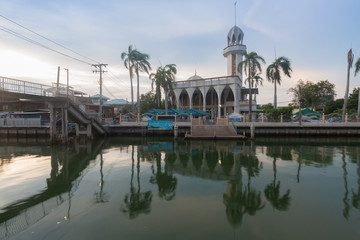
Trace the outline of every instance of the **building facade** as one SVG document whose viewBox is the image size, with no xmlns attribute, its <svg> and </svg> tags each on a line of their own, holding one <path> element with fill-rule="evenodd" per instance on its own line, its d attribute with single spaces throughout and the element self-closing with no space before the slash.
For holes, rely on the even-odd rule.
<svg viewBox="0 0 360 240">
<path fill-rule="evenodd" d="M 176 81 L 174 87 L 174 91 L 176 99 L 177 109 L 198 109 L 210 113 L 212 118 L 223 116 L 232 113 L 245 113 L 249 111 L 249 107 L 248 96 L 250 92 L 247 88 L 243 87 L 243 78 L 241 69 L 237 69 L 239 64 L 243 59 L 243 56 L 246 52 L 246 45 L 243 45 L 243 39 L 244 35 L 242 31 L 239 27 L 235 26 L 229 30 L 227 37 L 227 46 L 223 51 L 223 55 L 227 60 L 227 76 L 208 78 L 202 78 L 196 74 L 185 81 Z M 253 98 L 252 105 L 253 111 L 256 111 L 256 98 Z M 251 92 L 253 94 L 258 94 L 258 89 L 252 87 Z"/>
</svg>

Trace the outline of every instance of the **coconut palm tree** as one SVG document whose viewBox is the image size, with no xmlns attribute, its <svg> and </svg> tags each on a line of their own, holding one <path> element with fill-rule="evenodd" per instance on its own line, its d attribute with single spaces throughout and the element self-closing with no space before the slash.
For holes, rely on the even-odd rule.
<svg viewBox="0 0 360 240">
<path fill-rule="evenodd" d="M 355 77 L 359 71 L 360 73 L 360 59 L 359 57 L 355 64 Z"/>
<path fill-rule="evenodd" d="M 157 79 L 158 78 L 157 73 L 151 73 L 149 76 L 150 80 L 152 80 L 152 82 L 151 87 L 153 91 L 154 89 L 154 84 L 155 86 L 155 97 L 157 101 L 157 105 L 159 109 L 160 107 L 161 92 L 161 88 L 160 83 Z"/>
<path fill-rule="evenodd" d="M 163 88 L 165 96 L 165 113 L 167 116 L 168 112 L 168 98 L 170 93 L 173 92 L 173 84 L 175 80 L 175 76 L 177 72 L 176 65 L 174 64 L 169 64 L 163 67 L 158 67 L 157 71 L 154 73 L 150 74 L 150 79 L 152 79 L 154 84 L 154 80 L 157 88 L 159 87 Z"/>
<path fill-rule="evenodd" d="M 139 116 L 140 112 L 140 102 L 139 83 L 139 73 L 141 72 L 145 72 L 148 74 L 149 74 L 149 70 L 151 70 L 151 67 L 149 61 L 149 55 L 141 52 L 137 50 L 135 50 L 134 63 L 134 67 L 135 73 L 137 77 L 137 109 L 138 107 L 137 113 Z"/>
<path fill-rule="evenodd" d="M 128 50 L 127 52 L 122 52 L 121 55 L 121 59 L 123 60 L 125 67 L 129 70 L 131 89 L 131 98 L 132 112 L 134 112 L 134 104 L 133 87 L 133 83 L 132 81 L 134 73 L 134 61 L 137 50 L 132 48 L 134 47 L 131 45 L 129 45 Z"/>
<path fill-rule="evenodd" d="M 266 69 L 266 74 L 268 81 L 274 83 L 274 107 L 276 110 L 277 106 L 277 93 L 276 86 L 277 84 L 281 85 L 281 77 L 280 72 L 282 71 L 286 76 L 291 77 L 291 72 L 292 72 L 290 60 L 288 58 L 284 57 L 278 57 L 280 58 L 276 58 L 274 62 L 268 66 L 267 71 Z"/>
<path fill-rule="evenodd" d="M 355 64 L 355 77 L 360 71 L 360 59 L 359 57 Z M 358 121 L 360 121 L 360 88 L 359 90 L 358 105 L 358 114 L 357 112 L 358 116 Z"/>
<path fill-rule="evenodd" d="M 262 69 L 261 68 L 261 63 L 265 64 L 265 62 L 264 58 L 260 56 L 255 52 L 251 52 L 249 53 L 244 55 L 244 60 L 239 63 L 238 67 L 238 71 L 242 73 L 242 69 L 247 76 L 248 74 L 249 90 L 249 119 L 251 122 L 252 108 L 252 99 L 251 88 L 253 79 L 252 78 L 252 73 L 256 73 L 257 72 L 261 73 Z"/>
<path fill-rule="evenodd" d="M 254 84 L 256 89 L 259 86 L 263 86 L 263 79 L 260 75 L 259 73 L 255 72 L 253 73 L 252 74 L 252 80 L 253 78 L 252 85 L 253 83 L 252 87 L 254 87 Z M 256 102 L 256 95 L 255 93 L 254 99 Z"/>
</svg>

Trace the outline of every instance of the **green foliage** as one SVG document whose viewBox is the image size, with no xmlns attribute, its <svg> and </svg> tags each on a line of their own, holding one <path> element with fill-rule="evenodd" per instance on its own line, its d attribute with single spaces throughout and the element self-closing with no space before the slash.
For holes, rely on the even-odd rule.
<svg viewBox="0 0 360 240">
<path fill-rule="evenodd" d="M 272 108 L 264 109 L 264 111 L 269 121 L 279 121 L 280 119 L 281 114 L 283 114 L 283 120 L 285 121 L 290 120 L 292 115 L 293 107 L 281 107 L 283 108 L 278 108 L 276 109 Z"/>
<path fill-rule="evenodd" d="M 344 103 L 344 99 L 343 98 L 341 99 L 337 99 L 334 101 L 330 101 L 326 103 L 325 110 L 325 114 L 337 113 L 341 114 L 342 112 L 343 107 Z M 357 113 L 358 103 L 359 90 L 360 88 L 354 88 L 352 93 L 350 95 L 348 100 L 347 113 L 350 114 Z"/>
<path fill-rule="evenodd" d="M 124 114 L 131 112 L 132 105 L 124 105 L 121 109 L 121 113 Z"/>
<path fill-rule="evenodd" d="M 261 106 L 256 107 L 259 109 L 265 110 L 269 109 L 273 109 L 274 107 L 272 103 L 267 103 L 269 104 L 264 104 Z"/>
<path fill-rule="evenodd" d="M 165 97 L 165 111 L 167 115 L 168 107 L 168 99 L 173 92 L 173 87 L 175 79 L 175 76 L 177 72 L 176 65 L 174 64 L 169 64 L 164 67 L 158 67 L 156 73 L 151 73 L 149 77 L 152 81 L 152 89 L 153 87 L 154 82 L 156 86 L 156 94 L 155 94 L 158 101 L 159 102 L 160 91 L 160 87 L 163 88 Z"/>
<path fill-rule="evenodd" d="M 159 108 L 157 104 L 157 100 L 156 95 L 153 91 L 150 91 L 144 94 L 141 94 L 140 101 L 141 108 L 140 113 L 141 114 L 142 114 L 153 108 Z M 163 108 L 164 104 L 164 101 L 162 101 L 160 107 L 161 108 Z"/>
<path fill-rule="evenodd" d="M 357 113 L 358 105 L 359 90 L 360 88 L 354 88 L 353 92 L 350 94 L 348 102 L 347 111 L 350 114 Z"/>
<path fill-rule="evenodd" d="M 281 85 L 281 70 L 286 76 L 291 77 L 292 68 L 291 70 L 291 64 L 289 59 L 285 57 L 278 57 L 280 58 L 276 58 L 274 62 L 267 67 L 266 72 L 266 76 L 268 80 L 269 81 L 273 83 L 274 83 L 274 104 L 275 110 L 277 107 L 277 93 L 276 86 L 277 84 Z"/>
<path fill-rule="evenodd" d="M 308 81 L 305 82 L 300 79 L 297 84 L 294 88 L 290 88 L 288 92 L 292 92 L 294 96 L 293 100 L 294 106 L 298 106 L 298 102 L 300 98 L 301 107 L 312 108 L 318 110 L 323 110 L 328 102 L 333 101 L 335 96 L 335 85 L 326 80 L 315 83 Z"/>
<path fill-rule="evenodd" d="M 256 77 L 255 81 L 258 83 L 262 82 L 262 78 L 257 74 L 262 72 L 261 63 L 265 64 L 265 62 L 264 58 L 259 55 L 255 52 L 251 52 L 249 53 L 245 53 L 244 56 L 244 60 L 239 63 L 238 67 L 238 71 L 241 72 L 244 70 L 244 72 L 248 77 L 247 82 L 248 80 L 250 94 L 249 95 L 249 106 L 250 120 L 251 122 L 252 103 L 252 99 L 251 88 L 253 85 L 254 77 Z M 245 80 L 244 84 L 247 81 Z"/>
<path fill-rule="evenodd" d="M 327 114 L 336 113 L 340 113 L 341 115 L 342 108 L 344 104 L 344 100 L 343 98 L 341 99 L 337 99 L 334 101 L 330 101 L 326 103 L 325 109 L 324 113 Z"/>
<path fill-rule="evenodd" d="M 359 57 L 355 64 L 355 77 L 360 71 L 360 59 Z"/>
</svg>

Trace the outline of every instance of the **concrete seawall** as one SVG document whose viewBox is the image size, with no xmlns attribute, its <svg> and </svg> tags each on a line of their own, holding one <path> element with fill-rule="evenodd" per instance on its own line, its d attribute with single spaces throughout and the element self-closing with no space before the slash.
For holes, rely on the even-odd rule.
<svg viewBox="0 0 360 240">
<path fill-rule="evenodd" d="M 271 137 L 278 136 L 286 137 L 299 136 L 344 136 L 342 137 L 351 136 L 360 137 L 360 123 L 353 123 L 349 124 L 339 123 L 327 123 L 323 124 L 315 123 L 305 123 L 301 125 L 294 123 L 244 123 L 230 123 L 235 129 L 240 136 L 244 134 L 250 138 L 251 133 L 250 130 L 250 126 L 253 125 L 253 131 L 254 137 L 267 136 Z M 110 136 L 174 136 L 175 134 L 174 130 L 148 130 L 146 121 L 141 123 L 124 123 L 121 125 L 107 125 L 103 126 L 108 130 Z M 50 132 L 49 127 L 45 126 L 39 127 L 26 127 L 22 126 L 20 127 L 0 127 L 0 137 L 32 137 L 36 136 L 41 137 L 46 137 L 50 136 Z M 187 131 L 190 134 L 191 126 L 190 122 L 178 122 L 176 125 L 177 137 L 184 137 Z"/>
</svg>

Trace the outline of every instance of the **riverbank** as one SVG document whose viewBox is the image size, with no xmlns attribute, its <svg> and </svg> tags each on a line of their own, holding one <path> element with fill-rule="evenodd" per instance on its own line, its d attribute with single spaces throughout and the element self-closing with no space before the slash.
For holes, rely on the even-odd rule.
<svg viewBox="0 0 360 240">
<path fill-rule="evenodd" d="M 304 123 L 300 125 L 297 123 L 228 123 L 233 126 L 239 135 L 251 136 L 253 130 L 254 137 L 266 136 L 265 137 L 273 136 L 290 137 L 304 136 L 337 137 L 360 136 L 360 123 L 353 123 L 349 124 L 341 123 Z M 108 136 L 171 136 L 184 137 L 186 133 L 191 133 L 191 122 L 177 122 L 174 126 L 173 130 L 159 130 L 149 129 L 146 122 L 137 123 L 135 122 L 124 122 L 120 125 L 103 125 L 108 132 Z M 20 126 L 18 127 L 0 127 L 0 137 L 45 137 L 50 136 L 49 131 L 49 126 L 42 126 L 30 127 Z"/>
</svg>

